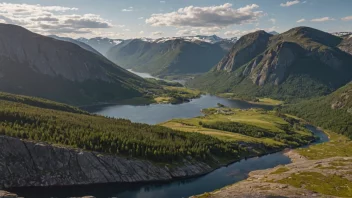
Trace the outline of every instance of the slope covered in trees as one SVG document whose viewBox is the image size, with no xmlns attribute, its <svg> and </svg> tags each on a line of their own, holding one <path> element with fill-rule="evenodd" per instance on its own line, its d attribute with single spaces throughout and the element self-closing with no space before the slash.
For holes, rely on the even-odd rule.
<svg viewBox="0 0 352 198">
<path fill-rule="evenodd" d="M 187 156 L 200 160 L 212 160 L 214 156 L 221 157 L 228 159 L 236 159 L 245 154 L 247 150 L 234 143 L 225 142 L 209 136 L 196 133 L 187 133 L 181 132 L 160 126 L 153 126 L 145 124 L 132 123 L 128 120 L 120 119 L 112 119 L 83 112 L 77 112 L 73 111 L 74 107 L 69 108 L 57 103 L 51 103 L 45 100 L 2 94 L 0 98 L 0 135 L 5 135 L 35 141 L 41 141 L 94 151 L 146 159 L 156 161 L 165 162 L 178 161 Z"/>
<path fill-rule="evenodd" d="M 339 89 L 328 96 L 316 98 L 300 102 L 295 104 L 285 106 L 280 110 L 283 112 L 296 115 L 311 122 L 317 126 L 319 126 L 347 136 L 352 138 L 352 83 L 350 83 L 345 86 Z"/>
</svg>

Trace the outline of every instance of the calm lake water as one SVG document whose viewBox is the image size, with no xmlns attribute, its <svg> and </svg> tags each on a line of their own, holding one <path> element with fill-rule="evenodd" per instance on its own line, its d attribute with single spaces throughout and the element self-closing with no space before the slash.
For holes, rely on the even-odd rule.
<svg viewBox="0 0 352 198">
<path fill-rule="evenodd" d="M 197 178 L 189 179 L 184 179 L 167 183 L 139 184 L 115 184 L 63 187 L 37 188 L 22 188 L 10 190 L 21 196 L 25 196 L 27 198 L 44 198 L 55 197 L 59 198 L 91 195 L 100 198 L 108 198 L 112 197 L 125 198 L 181 198 L 212 191 L 223 187 L 243 180 L 247 178 L 249 172 L 256 170 L 271 168 L 279 165 L 283 165 L 291 163 L 291 160 L 281 152 L 260 157 L 252 158 L 235 163 L 228 166 L 220 168 L 206 175 Z M 307 126 L 314 134 L 320 137 L 320 140 L 314 144 L 325 142 L 329 140 L 326 134 L 312 126 Z"/>
<path fill-rule="evenodd" d="M 253 108 L 260 108 L 271 109 L 272 107 L 266 105 L 262 105 L 252 104 L 242 101 L 236 100 L 231 100 L 209 95 L 204 95 L 197 99 L 193 99 L 191 102 L 173 105 L 171 104 L 162 104 L 142 105 L 138 106 L 134 105 L 125 105 L 103 106 L 98 106 L 86 108 L 89 111 L 98 114 L 110 117 L 130 119 L 133 122 L 145 123 L 150 124 L 155 124 L 167 121 L 174 118 L 190 118 L 200 116 L 202 115 L 201 110 L 206 108 L 215 107 L 220 103 L 226 106 L 231 107 L 244 109 Z"/>
</svg>

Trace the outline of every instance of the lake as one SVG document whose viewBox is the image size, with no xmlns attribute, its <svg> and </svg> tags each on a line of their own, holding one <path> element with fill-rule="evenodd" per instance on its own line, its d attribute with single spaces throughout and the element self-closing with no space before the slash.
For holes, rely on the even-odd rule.
<svg viewBox="0 0 352 198">
<path fill-rule="evenodd" d="M 123 118 L 131 120 L 133 122 L 152 124 L 155 124 L 167 121 L 171 119 L 178 118 L 190 118 L 200 116 L 202 115 L 201 110 L 207 108 L 216 107 L 219 102 L 224 105 L 229 107 L 245 109 L 254 108 L 258 108 L 271 109 L 271 106 L 254 104 L 249 103 L 244 101 L 236 100 L 231 100 L 210 95 L 202 95 L 200 98 L 194 99 L 187 103 L 177 104 L 162 104 L 140 105 L 120 105 L 106 106 L 106 105 L 90 107 L 85 108 L 85 110 L 101 115 L 117 118 Z"/>
</svg>

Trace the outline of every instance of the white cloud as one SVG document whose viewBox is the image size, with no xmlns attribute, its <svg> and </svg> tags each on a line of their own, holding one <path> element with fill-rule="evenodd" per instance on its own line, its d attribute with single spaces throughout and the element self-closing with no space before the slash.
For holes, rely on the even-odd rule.
<svg viewBox="0 0 352 198">
<path fill-rule="evenodd" d="M 142 20 L 144 19 L 144 17 L 140 17 L 137 19 Z"/>
<path fill-rule="evenodd" d="M 276 19 L 272 18 L 268 20 L 274 24 L 276 24 Z"/>
<path fill-rule="evenodd" d="M 249 30 L 242 31 L 238 30 L 235 30 L 227 31 L 223 34 L 228 37 L 240 37 L 247 34 L 255 32 L 261 30 L 263 30 L 267 32 L 271 32 L 276 30 L 278 28 L 275 26 L 272 27 L 263 29 L 257 28 Z"/>
<path fill-rule="evenodd" d="M 334 18 L 326 17 L 321 17 L 323 18 L 318 18 L 310 20 L 313 22 L 323 22 L 335 20 Z"/>
<path fill-rule="evenodd" d="M 307 21 L 303 18 L 299 20 L 295 22 L 300 23 Z"/>
<path fill-rule="evenodd" d="M 122 9 L 121 11 L 126 12 L 132 12 L 133 11 L 133 7 L 129 7 L 129 8 Z"/>
<path fill-rule="evenodd" d="M 352 20 L 352 16 L 348 16 L 340 19 L 344 21 L 348 21 Z"/>
<path fill-rule="evenodd" d="M 299 0 L 295 0 L 293 1 L 288 1 L 285 3 L 281 3 L 280 6 L 283 7 L 287 7 L 297 4 L 301 3 L 300 2 Z"/>
<path fill-rule="evenodd" d="M 144 34 L 144 31 L 140 31 L 139 34 Z"/>
<path fill-rule="evenodd" d="M 155 36 L 160 36 L 164 33 L 163 32 L 157 31 L 156 32 L 152 32 L 152 35 Z"/>
<path fill-rule="evenodd" d="M 256 22 L 260 17 L 264 15 L 262 11 L 255 11 L 259 6 L 255 4 L 250 5 L 237 9 L 232 8 L 232 4 L 227 3 L 219 6 L 202 7 L 188 6 L 190 7 L 181 8 L 177 11 L 168 13 L 160 14 L 153 14 L 150 18 L 146 19 L 146 23 L 155 26 L 163 26 L 186 27 L 225 27 L 236 24 L 238 25 Z"/>
<path fill-rule="evenodd" d="M 222 29 L 223 28 L 217 27 L 209 27 L 205 28 L 201 28 L 199 29 L 200 33 L 204 35 L 208 35 L 219 34 Z"/>
<path fill-rule="evenodd" d="M 0 19 L 6 23 L 14 24 L 19 25 L 41 34 L 56 34 L 60 35 L 67 34 L 87 34 L 91 32 L 95 29 L 100 29 L 111 28 L 113 25 L 108 21 L 104 19 L 98 15 L 92 14 L 72 14 L 79 9 L 73 7 L 49 6 L 44 6 L 37 4 L 33 5 L 27 4 L 0 3 Z"/>
<path fill-rule="evenodd" d="M 176 34 L 181 36 L 188 35 L 197 35 L 198 34 L 197 31 L 193 30 L 185 29 L 181 29 L 183 30 L 179 30 Z"/>
<path fill-rule="evenodd" d="M 238 37 L 243 35 L 243 32 L 239 30 L 234 30 L 230 31 L 226 31 L 224 34 L 229 37 Z"/>
</svg>

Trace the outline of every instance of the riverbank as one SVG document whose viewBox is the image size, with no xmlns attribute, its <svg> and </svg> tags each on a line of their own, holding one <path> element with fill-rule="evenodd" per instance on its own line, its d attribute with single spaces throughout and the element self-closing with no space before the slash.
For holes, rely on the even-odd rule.
<svg viewBox="0 0 352 198">
<path fill-rule="evenodd" d="M 293 163 L 284 166 L 280 166 L 262 171 L 254 171 L 249 174 L 250 177 L 244 181 L 232 185 L 210 193 L 206 193 L 195 197 L 207 198 L 258 197 L 280 196 L 289 197 L 328 197 L 332 196 L 343 197 L 352 197 L 352 149 L 352 142 L 344 136 L 336 134 L 332 132 L 327 132 L 330 137 L 330 142 L 314 145 L 306 148 L 294 149 L 284 154 L 291 158 Z"/>
</svg>

